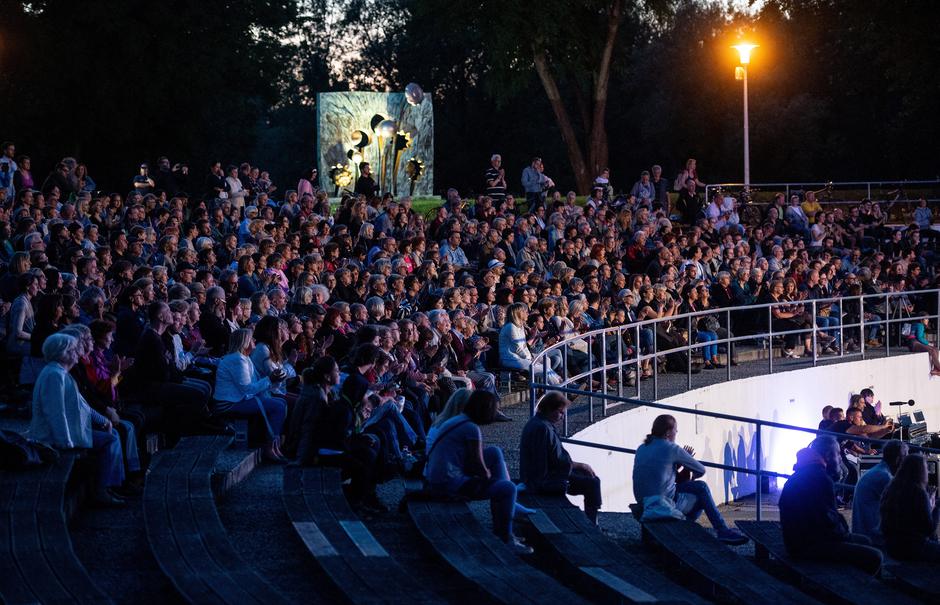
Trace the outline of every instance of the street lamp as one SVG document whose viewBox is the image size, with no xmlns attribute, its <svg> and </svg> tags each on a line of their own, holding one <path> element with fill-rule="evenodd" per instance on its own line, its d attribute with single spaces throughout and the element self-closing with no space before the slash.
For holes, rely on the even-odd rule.
<svg viewBox="0 0 940 605">
<path fill-rule="evenodd" d="M 740 43 L 731 47 L 738 51 L 741 66 L 735 68 L 735 79 L 743 81 L 743 140 L 744 162 L 744 187 L 746 192 L 750 190 L 749 136 L 748 97 L 748 83 L 747 76 L 751 53 L 759 45 L 747 43 Z"/>
</svg>

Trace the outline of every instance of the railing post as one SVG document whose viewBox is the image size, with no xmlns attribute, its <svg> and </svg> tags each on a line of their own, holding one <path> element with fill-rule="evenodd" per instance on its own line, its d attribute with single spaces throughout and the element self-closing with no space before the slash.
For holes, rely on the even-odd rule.
<svg viewBox="0 0 940 605">
<path fill-rule="evenodd" d="M 618 397 L 623 397 L 623 373 L 624 369 L 623 348 L 623 326 L 618 326 L 617 347 L 617 385 L 618 383 L 617 392 Z M 604 412 L 606 415 L 607 401 L 605 401 L 603 406 Z"/>
<path fill-rule="evenodd" d="M 891 324 L 892 315 L 890 301 L 890 293 L 886 292 L 885 295 L 885 338 L 886 358 L 890 356 Z"/>
<path fill-rule="evenodd" d="M 761 433 L 762 425 L 759 419 L 756 423 L 755 444 L 757 472 L 757 481 L 755 498 L 756 506 L 756 520 L 761 522 L 762 492 L 763 467 L 762 462 L 762 446 Z"/>
<path fill-rule="evenodd" d="M 733 333 L 731 329 L 731 314 L 730 309 L 726 309 L 726 332 L 727 336 L 726 347 L 726 381 L 731 381 L 732 372 L 731 371 L 733 355 L 733 342 L 729 339 L 733 338 Z"/>
<path fill-rule="evenodd" d="M 864 303 L 865 299 L 864 295 L 859 295 L 859 314 L 860 316 L 859 321 L 860 351 L 862 359 L 865 359 L 866 348 L 865 319 Z"/>
<path fill-rule="evenodd" d="M 768 306 L 768 330 L 767 334 L 768 352 L 768 373 L 773 374 L 773 343 L 772 320 L 772 306 Z"/>
<path fill-rule="evenodd" d="M 562 361 L 564 376 L 564 382 L 567 387 L 569 379 L 568 362 L 568 343 L 564 341 L 561 351 L 563 359 Z"/>
<path fill-rule="evenodd" d="M 839 320 L 839 353 L 840 357 L 843 357 L 845 353 L 845 347 L 843 312 L 843 306 L 842 299 L 839 299 L 839 310 L 837 316 Z M 832 315 L 831 310 L 830 312 L 830 318 Z"/>
<path fill-rule="evenodd" d="M 534 416 L 535 414 L 536 394 L 536 390 L 535 386 L 536 382 L 536 374 L 535 365 L 531 364 L 529 369 L 530 387 L 530 418 Z"/>
<path fill-rule="evenodd" d="M 654 390 L 653 398 L 654 400 L 658 399 L 658 356 L 654 356 L 652 361 L 653 369 L 653 392 Z M 654 329 L 654 349 L 658 349 L 658 338 Z"/>
<path fill-rule="evenodd" d="M 690 315 L 687 319 L 687 389 L 692 389 L 692 349 L 690 348 L 692 340 L 692 319 Z"/>
<path fill-rule="evenodd" d="M 812 337 L 811 341 L 813 365 L 815 367 L 817 366 L 818 358 L 817 351 L 818 347 L 817 326 L 816 312 L 817 313 L 816 301 L 815 299 L 811 301 L 811 307 L 812 319 L 811 317 Z"/>
<path fill-rule="evenodd" d="M 640 355 L 640 327 L 638 323 L 635 328 L 635 340 L 636 346 L 635 350 L 636 366 L 636 376 L 635 380 L 636 392 L 636 398 L 640 399 L 641 370 Z M 655 329 L 654 331 L 654 348 L 655 346 Z"/>
<path fill-rule="evenodd" d="M 589 336 L 587 340 L 588 348 L 588 365 L 589 363 L 588 371 L 587 390 L 591 393 L 588 399 L 589 407 L 593 407 L 593 375 L 594 369 L 593 356 L 591 353 L 591 337 Z"/>
</svg>

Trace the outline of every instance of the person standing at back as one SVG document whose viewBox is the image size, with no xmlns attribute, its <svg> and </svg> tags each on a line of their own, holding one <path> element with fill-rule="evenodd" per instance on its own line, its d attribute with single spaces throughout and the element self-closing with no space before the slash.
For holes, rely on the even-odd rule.
<svg viewBox="0 0 940 605">
<path fill-rule="evenodd" d="M 485 172 L 484 177 L 486 186 L 485 190 L 487 195 L 492 199 L 494 207 L 498 208 L 504 201 L 506 197 L 507 184 L 505 177 L 505 170 L 502 166 L 502 160 L 500 154 L 493 154 L 491 157 L 491 165 Z"/>
<path fill-rule="evenodd" d="M 521 179 L 523 190 L 524 190 L 530 213 L 542 205 L 544 192 L 554 186 L 554 182 L 544 174 L 544 165 L 540 157 L 534 157 L 530 165 L 523 170 Z"/>
</svg>

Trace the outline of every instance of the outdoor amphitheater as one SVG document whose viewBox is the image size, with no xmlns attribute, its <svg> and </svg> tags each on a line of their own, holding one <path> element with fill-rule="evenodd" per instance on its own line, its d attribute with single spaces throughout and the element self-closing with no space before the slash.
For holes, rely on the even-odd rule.
<svg viewBox="0 0 940 605">
<path fill-rule="evenodd" d="M 485 604 L 678 603 L 882 605 L 940 604 L 940 156 L 939 1 L 815 0 L 479 2 L 418 0 L 237 0 L 193 2 L 8 0 L 0 11 L 0 604 Z"/>
</svg>

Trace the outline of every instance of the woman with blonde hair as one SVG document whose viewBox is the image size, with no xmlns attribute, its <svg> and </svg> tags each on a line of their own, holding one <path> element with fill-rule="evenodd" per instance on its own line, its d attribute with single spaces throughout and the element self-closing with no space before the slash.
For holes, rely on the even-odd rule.
<svg viewBox="0 0 940 605">
<path fill-rule="evenodd" d="M 214 413 L 258 416 L 266 429 L 266 446 L 263 456 L 268 461 L 282 463 L 286 461 L 279 449 L 279 441 L 286 414 L 286 403 L 283 399 L 270 396 L 271 390 L 286 379 L 287 374 L 281 369 L 274 370 L 267 377 L 260 377 L 250 356 L 255 347 L 252 329 L 240 329 L 233 332 L 230 338 L 229 353 L 220 360 L 217 372 L 214 399 Z"/>
<path fill-rule="evenodd" d="M 506 321 L 499 334 L 499 356 L 501 365 L 508 368 L 528 371 L 532 366 L 533 357 L 529 345 L 530 339 L 526 331 L 526 325 L 529 311 L 527 306 L 523 303 L 513 303 L 507 308 Z M 535 367 L 536 377 L 544 376 L 546 381 L 551 384 L 561 384 L 561 379 L 549 366 L 544 358 Z"/>
</svg>

